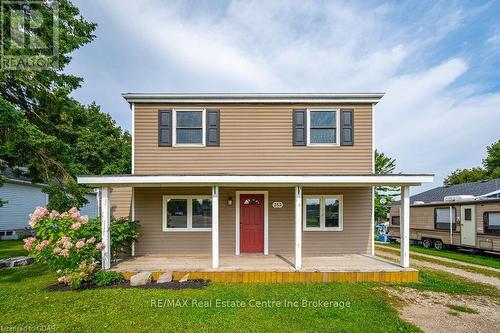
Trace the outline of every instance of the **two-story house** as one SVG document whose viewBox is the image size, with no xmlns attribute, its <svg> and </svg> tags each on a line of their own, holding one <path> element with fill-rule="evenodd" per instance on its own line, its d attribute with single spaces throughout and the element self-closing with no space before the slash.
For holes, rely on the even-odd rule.
<svg viewBox="0 0 500 333">
<path fill-rule="evenodd" d="M 373 138 L 374 108 L 384 94 L 171 94 L 127 93 L 122 96 L 130 103 L 133 122 L 132 175 L 84 176 L 77 178 L 80 183 L 101 188 L 103 235 L 103 268 L 110 268 L 109 243 L 109 217 L 113 205 L 116 214 L 128 215 L 141 222 L 140 239 L 134 246 L 134 256 L 156 264 L 163 269 L 173 268 L 212 271 L 231 271 L 266 270 L 267 264 L 271 270 L 306 271 L 362 270 L 372 264 L 374 249 L 373 202 L 374 186 L 384 185 L 401 186 L 402 196 L 401 233 L 407 236 L 409 228 L 409 187 L 432 181 L 432 176 L 409 174 L 380 175 L 374 174 L 374 142 Z M 409 267 L 408 238 L 402 237 L 401 266 L 405 269 Z M 173 262 L 176 257 L 186 260 Z"/>
</svg>

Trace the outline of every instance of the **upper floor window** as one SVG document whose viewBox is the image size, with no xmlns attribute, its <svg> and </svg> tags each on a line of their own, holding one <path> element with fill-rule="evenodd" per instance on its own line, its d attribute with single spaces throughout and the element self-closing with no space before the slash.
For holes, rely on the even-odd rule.
<svg viewBox="0 0 500 333">
<path fill-rule="evenodd" d="M 186 146 L 205 146 L 205 133 L 206 129 L 205 124 L 205 109 L 194 109 L 186 110 L 174 110 L 173 118 L 174 128 L 173 138 L 175 147 L 181 145 Z"/>
<path fill-rule="evenodd" d="M 339 141 L 339 121 L 338 110 L 334 109 L 307 109 L 307 131 L 308 145 L 338 145 Z"/>
</svg>

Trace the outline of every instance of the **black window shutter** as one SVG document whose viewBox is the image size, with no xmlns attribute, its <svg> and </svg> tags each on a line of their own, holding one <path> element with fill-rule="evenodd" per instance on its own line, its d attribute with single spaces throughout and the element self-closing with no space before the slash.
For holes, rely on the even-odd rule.
<svg viewBox="0 0 500 333">
<path fill-rule="evenodd" d="M 341 109 L 340 122 L 341 126 L 340 133 L 340 144 L 344 146 L 352 146 L 354 143 L 354 117 L 352 109 Z"/>
<path fill-rule="evenodd" d="M 158 116 L 159 114 L 158 123 L 158 146 L 172 146 L 172 110 L 160 110 Z"/>
<path fill-rule="evenodd" d="M 206 109 L 206 146 L 220 146 L 220 109 Z"/>
<path fill-rule="evenodd" d="M 306 109 L 293 109 L 293 146 L 305 146 L 307 143 L 307 124 Z"/>
</svg>

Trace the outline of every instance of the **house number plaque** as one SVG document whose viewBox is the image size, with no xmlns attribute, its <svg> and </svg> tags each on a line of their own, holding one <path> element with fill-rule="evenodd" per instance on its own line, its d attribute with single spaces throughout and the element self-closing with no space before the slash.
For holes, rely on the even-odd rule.
<svg viewBox="0 0 500 333">
<path fill-rule="evenodd" d="M 272 205 L 273 208 L 282 208 L 283 206 L 283 202 L 273 202 Z"/>
</svg>

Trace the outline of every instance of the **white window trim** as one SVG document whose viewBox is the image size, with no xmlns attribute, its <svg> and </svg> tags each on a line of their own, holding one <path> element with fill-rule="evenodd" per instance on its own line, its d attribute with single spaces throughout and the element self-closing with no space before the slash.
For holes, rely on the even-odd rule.
<svg viewBox="0 0 500 333">
<path fill-rule="evenodd" d="M 307 124 L 307 146 L 340 146 L 340 109 L 318 108 L 310 108 L 312 109 L 307 109 L 307 118 L 306 122 Z M 311 127 L 310 114 L 311 111 L 320 112 L 332 112 L 332 111 L 336 112 L 336 142 L 334 143 L 311 143 L 310 140 L 310 131 Z"/>
<path fill-rule="evenodd" d="M 205 232 L 212 231 L 212 228 L 192 228 L 192 199 L 208 199 L 212 200 L 212 196 L 202 195 L 163 195 L 162 200 L 163 207 L 162 210 L 162 232 Z M 167 219 L 168 215 L 167 210 L 167 203 L 169 199 L 184 199 L 188 200 L 187 207 L 187 228 L 167 228 Z M 211 209 L 214 209 L 213 205 Z"/>
<path fill-rule="evenodd" d="M 269 255 L 269 223 L 268 212 L 269 208 L 268 201 L 268 191 L 236 191 L 236 199 L 235 204 L 236 208 L 235 217 L 235 255 L 240 255 L 240 194 L 264 194 L 264 255 Z"/>
<path fill-rule="evenodd" d="M 303 195 L 303 231 L 343 231 L 343 195 Z M 325 227 L 325 199 L 332 198 L 339 200 L 339 227 Z M 307 227 L 307 210 L 306 199 L 309 198 L 320 198 L 320 227 Z"/>
<path fill-rule="evenodd" d="M 172 119 L 172 147 L 206 147 L 206 109 L 188 108 L 178 108 L 173 110 Z M 189 111 L 202 112 L 202 144 L 195 143 L 197 144 L 189 144 L 177 143 L 176 133 L 177 129 L 176 116 L 178 112 L 184 112 Z"/>
</svg>

